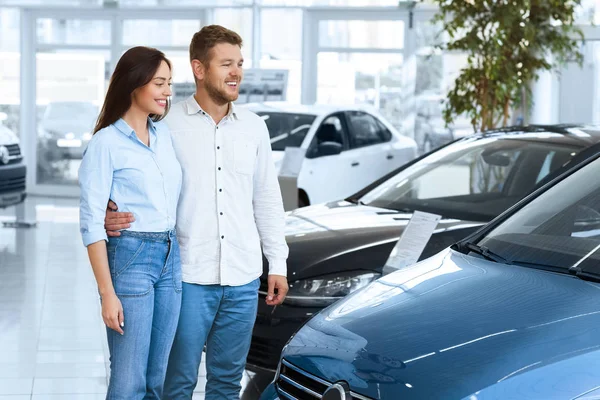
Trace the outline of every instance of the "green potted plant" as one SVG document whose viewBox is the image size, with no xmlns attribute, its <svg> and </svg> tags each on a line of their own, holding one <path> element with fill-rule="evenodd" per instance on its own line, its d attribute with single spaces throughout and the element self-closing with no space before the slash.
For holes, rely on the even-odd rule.
<svg viewBox="0 0 600 400">
<path fill-rule="evenodd" d="M 575 61 L 581 65 L 583 57 L 579 50 L 580 42 L 584 40 L 582 31 L 575 24 L 576 9 L 582 0 L 431 0 L 439 9 L 433 20 L 442 27 L 441 35 L 442 39 L 438 47 L 444 51 L 461 52 L 468 56 L 467 64 L 455 81 L 448 94 L 444 112 L 444 119 L 448 125 L 458 115 L 468 116 L 475 131 L 482 131 L 509 125 L 512 107 L 520 107 L 525 114 L 531 106 L 531 85 L 542 71 L 555 70 L 567 61 Z"/>
</svg>

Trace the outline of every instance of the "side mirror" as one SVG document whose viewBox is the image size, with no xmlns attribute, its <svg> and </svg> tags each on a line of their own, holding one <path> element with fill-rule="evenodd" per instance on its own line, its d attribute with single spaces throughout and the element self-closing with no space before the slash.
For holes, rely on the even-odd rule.
<svg viewBox="0 0 600 400">
<path fill-rule="evenodd" d="M 322 142 L 317 148 L 317 156 L 328 156 L 337 155 L 341 153 L 343 149 L 343 148 L 342 144 L 335 142 Z"/>
</svg>

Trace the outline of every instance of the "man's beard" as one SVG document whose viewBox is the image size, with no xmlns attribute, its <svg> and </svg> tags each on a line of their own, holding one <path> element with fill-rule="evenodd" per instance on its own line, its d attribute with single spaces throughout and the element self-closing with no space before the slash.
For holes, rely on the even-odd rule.
<svg viewBox="0 0 600 400">
<path fill-rule="evenodd" d="M 216 86 L 210 83 L 210 81 L 206 79 L 204 86 L 206 91 L 213 101 L 217 104 L 224 105 L 237 100 L 239 96 L 239 91 L 234 94 L 230 94 L 223 90 L 221 90 Z"/>
</svg>

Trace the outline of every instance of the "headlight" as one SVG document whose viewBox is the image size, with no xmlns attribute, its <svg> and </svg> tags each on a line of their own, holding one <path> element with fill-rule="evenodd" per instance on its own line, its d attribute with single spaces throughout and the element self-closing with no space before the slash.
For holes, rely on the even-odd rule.
<svg viewBox="0 0 600 400">
<path fill-rule="evenodd" d="M 313 306 L 327 306 L 357 290 L 365 287 L 374 280 L 381 276 L 378 273 L 358 271 L 344 273 L 339 275 L 329 275 L 316 278 L 296 281 L 291 283 L 285 302 L 292 305 Z"/>
</svg>

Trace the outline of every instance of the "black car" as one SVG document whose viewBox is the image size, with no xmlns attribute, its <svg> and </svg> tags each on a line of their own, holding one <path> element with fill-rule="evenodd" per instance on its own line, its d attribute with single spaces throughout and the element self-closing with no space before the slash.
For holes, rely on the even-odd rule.
<svg viewBox="0 0 600 400">
<path fill-rule="evenodd" d="M 275 370 L 283 347 L 291 336 L 314 314 L 348 294 L 367 285 L 380 276 L 391 252 L 415 211 L 434 213 L 442 217 L 420 257 L 424 260 L 471 234 L 537 188 L 589 155 L 590 147 L 600 141 L 600 127 L 576 125 L 536 126 L 502 129 L 461 139 L 423 156 L 393 172 L 346 200 L 299 209 L 287 214 L 286 237 L 289 246 L 288 271 L 290 290 L 284 304 L 273 308 L 265 304 L 268 265 L 265 259 L 256 323 L 247 362 L 249 368 Z"/>
</svg>

